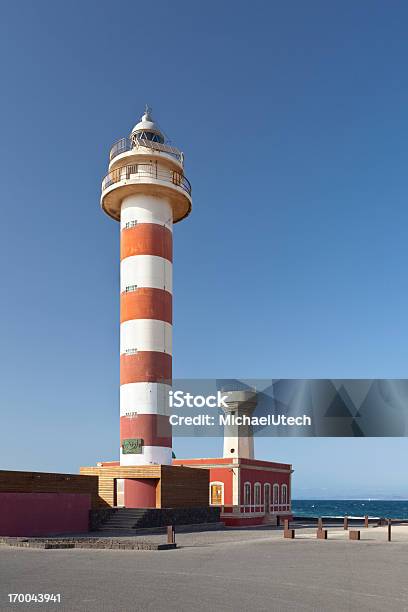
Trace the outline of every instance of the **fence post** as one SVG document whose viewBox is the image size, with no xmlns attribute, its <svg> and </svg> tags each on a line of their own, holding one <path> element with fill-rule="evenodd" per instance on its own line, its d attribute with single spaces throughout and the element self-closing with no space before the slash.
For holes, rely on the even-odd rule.
<svg viewBox="0 0 408 612">
<path fill-rule="evenodd" d="M 295 538 L 295 529 L 290 529 L 289 525 L 290 523 L 289 519 L 284 519 L 284 538 L 293 539 Z"/>
<path fill-rule="evenodd" d="M 344 518 L 344 530 L 348 530 L 348 517 L 347 514 Z"/>
<path fill-rule="evenodd" d="M 167 543 L 170 544 L 175 544 L 175 526 L 174 524 L 167 527 Z"/>
<path fill-rule="evenodd" d="M 392 537 L 391 530 L 391 526 L 392 524 L 391 519 L 388 519 L 388 542 L 391 542 Z"/>
<path fill-rule="evenodd" d="M 319 530 L 322 530 L 323 528 L 323 521 L 321 517 L 319 518 L 318 519 L 317 529 Z"/>
</svg>

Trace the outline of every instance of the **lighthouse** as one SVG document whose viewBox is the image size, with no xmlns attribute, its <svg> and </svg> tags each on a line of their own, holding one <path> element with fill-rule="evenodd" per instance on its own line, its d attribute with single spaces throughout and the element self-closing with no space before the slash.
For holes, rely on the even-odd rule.
<svg viewBox="0 0 408 612">
<path fill-rule="evenodd" d="M 257 394 L 255 389 L 228 382 L 223 416 L 232 418 L 224 425 L 224 457 L 183 459 L 173 459 L 169 399 L 172 381 L 172 299 L 173 225 L 187 217 L 192 210 L 191 186 L 184 174 L 184 155 L 167 141 L 162 131 L 152 117 L 150 109 L 146 108 L 145 112 L 128 136 L 116 142 L 110 150 L 108 174 L 102 181 L 101 207 L 106 214 L 120 223 L 120 439 L 119 458 L 112 461 L 98 461 L 96 466 L 80 467 L 81 475 L 97 477 L 98 487 L 95 505 L 102 508 L 121 508 L 109 520 L 109 527 L 134 526 L 143 513 L 143 526 L 158 525 L 197 523 L 220 518 L 228 525 L 248 525 L 275 522 L 281 517 L 291 517 L 291 465 L 255 459 L 252 426 L 246 422 L 256 409 Z"/>
<path fill-rule="evenodd" d="M 120 223 L 120 466 L 172 465 L 172 435 L 168 412 L 168 397 L 172 376 L 172 293 L 173 225 L 187 217 L 191 210 L 191 186 L 184 174 L 184 156 L 178 149 L 168 143 L 163 133 L 152 117 L 149 107 L 127 137 L 113 144 L 109 156 L 109 171 L 102 183 L 101 207 L 105 213 Z"/>
</svg>

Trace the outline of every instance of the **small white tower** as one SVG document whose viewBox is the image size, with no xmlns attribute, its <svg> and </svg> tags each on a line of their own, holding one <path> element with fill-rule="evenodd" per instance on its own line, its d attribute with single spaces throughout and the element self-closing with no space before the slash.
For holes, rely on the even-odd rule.
<svg viewBox="0 0 408 612">
<path fill-rule="evenodd" d="M 253 428 L 251 424 L 240 424 L 236 423 L 237 417 L 252 417 L 257 404 L 257 397 L 255 389 L 240 390 L 223 392 L 227 397 L 225 401 L 228 407 L 223 409 L 224 414 L 231 417 L 231 422 L 224 425 L 224 445 L 223 458 L 239 458 L 254 459 L 254 451 Z"/>
</svg>

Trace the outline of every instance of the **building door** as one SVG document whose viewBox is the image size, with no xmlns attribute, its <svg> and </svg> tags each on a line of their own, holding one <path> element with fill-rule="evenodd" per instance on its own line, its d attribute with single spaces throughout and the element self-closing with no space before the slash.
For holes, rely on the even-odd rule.
<svg viewBox="0 0 408 612">
<path fill-rule="evenodd" d="M 115 479 L 115 506 L 120 507 L 124 507 L 124 479 Z"/>
<path fill-rule="evenodd" d="M 223 484 L 221 483 L 211 483 L 210 488 L 210 504 L 213 505 L 222 505 L 223 503 Z"/>
<path fill-rule="evenodd" d="M 269 514 L 270 512 L 270 484 L 265 484 L 264 487 L 264 508 L 265 514 Z"/>
</svg>

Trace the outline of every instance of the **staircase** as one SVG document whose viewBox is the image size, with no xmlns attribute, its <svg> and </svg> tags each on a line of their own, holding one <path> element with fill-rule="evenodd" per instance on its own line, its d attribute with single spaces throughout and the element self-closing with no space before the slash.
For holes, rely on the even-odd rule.
<svg viewBox="0 0 408 612">
<path fill-rule="evenodd" d="M 189 525 L 202 526 L 209 525 L 213 528 L 222 525 L 220 521 L 220 507 L 206 507 L 184 508 L 104 508 L 101 513 L 99 520 L 94 521 L 95 527 L 92 529 L 102 532 L 124 532 L 136 529 L 165 527 L 171 525 Z"/>
<path fill-rule="evenodd" d="M 123 531 L 146 527 L 147 518 L 149 514 L 149 509 L 141 508 L 117 508 L 109 517 L 99 528 L 98 531 Z"/>
</svg>

